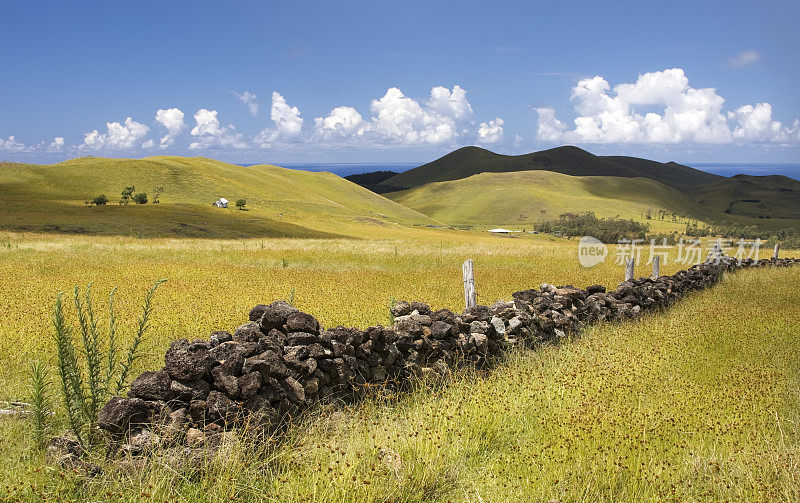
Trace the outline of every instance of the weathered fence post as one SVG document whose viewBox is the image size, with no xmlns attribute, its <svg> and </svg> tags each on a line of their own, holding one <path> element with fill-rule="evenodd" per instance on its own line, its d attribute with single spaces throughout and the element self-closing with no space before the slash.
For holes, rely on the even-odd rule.
<svg viewBox="0 0 800 503">
<path fill-rule="evenodd" d="M 471 259 L 467 259 L 462 265 L 464 288 L 465 300 L 466 308 L 474 307 L 476 304 L 476 295 L 473 268 L 473 262 Z"/>
<path fill-rule="evenodd" d="M 779 245 L 780 244 L 776 243 L 774 249 L 774 253 L 773 257 L 774 259 L 778 259 L 779 257 Z"/>
<path fill-rule="evenodd" d="M 633 279 L 634 277 L 634 273 L 635 261 L 633 257 L 632 257 L 626 261 L 625 276 L 625 281 L 629 281 Z"/>
<path fill-rule="evenodd" d="M 655 256 L 654 255 L 653 260 L 652 279 L 656 279 L 660 277 L 660 256 Z"/>
<path fill-rule="evenodd" d="M 712 263 L 719 264 L 720 261 L 724 254 L 721 247 L 719 243 L 715 243 L 711 250 L 710 249 L 706 259 L 705 263 Z"/>
</svg>

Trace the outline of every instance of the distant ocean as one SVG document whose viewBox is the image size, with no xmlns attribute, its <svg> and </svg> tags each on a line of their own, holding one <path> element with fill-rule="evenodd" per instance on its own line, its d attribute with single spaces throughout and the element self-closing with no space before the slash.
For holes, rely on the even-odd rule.
<svg viewBox="0 0 800 503">
<path fill-rule="evenodd" d="M 783 175 L 800 181 L 800 164 L 782 163 L 769 164 L 745 163 L 732 164 L 718 163 L 687 163 L 686 165 L 708 172 L 728 177 L 738 174 L 763 175 Z M 418 166 L 423 163 L 416 163 L 412 164 L 404 163 L 315 163 L 297 164 L 293 163 L 283 164 L 278 163 L 283 167 L 293 169 L 318 172 L 323 171 L 328 171 L 343 177 L 349 175 L 377 171 L 389 171 L 402 172 Z M 242 166 L 248 166 L 253 164 L 242 164 Z"/>
<path fill-rule="evenodd" d="M 402 172 L 418 166 L 425 163 L 406 164 L 400 163 L 388 163 L 384 164 L 370 163 L 347 164 L 345 163 L 312 163 L 308 164 L 278 163 L 279 166 L 291 169 L 318 172 L 325 171 L 330 172 L 342 177 L 354 174 L 358 174 L 376 171 L 387 171 Z M 243 166 L 249 166 L 254 164 L 240 164 Z"/>
<path fill-rule="evenodd" d="M 770 164 L 766 163 L 762 164 L 748 164 L 698 163 L 694 164 L 688 163 L 687 165 L 703 171 L 728 177 L 738 174 L 745 174 L 762 176 L 769 175 L 783 175 L 792 178 L 796 180 L 800 180 L 800 164 L 794 164 L 780 163 Z"/>
</svg>

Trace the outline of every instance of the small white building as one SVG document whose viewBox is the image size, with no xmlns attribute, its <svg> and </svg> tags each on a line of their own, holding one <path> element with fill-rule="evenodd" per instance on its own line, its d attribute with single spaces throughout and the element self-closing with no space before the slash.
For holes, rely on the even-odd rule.
<svg viewBox="0 0 800 503">
<path fill-rule="evenodd" d="M 518 231 L 514 231 L 502 228 L 494 228 L 496 229 L 492 229 L 488 230 L 488 232 L 498 234 L 509 234 L 513 232 L 520 232 Z"/>
<path fill-rule="evenodd" d="M 223 198 L 219 198 L 213 205 L 214 207 L 223 208 L 227 208 L 228 206 L 229 201 L 227 199 Z"/>
</svg>

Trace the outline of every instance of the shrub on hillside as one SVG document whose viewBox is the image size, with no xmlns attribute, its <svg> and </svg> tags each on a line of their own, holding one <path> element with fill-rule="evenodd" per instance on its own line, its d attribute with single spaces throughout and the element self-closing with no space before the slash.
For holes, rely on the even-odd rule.
<svg viewBox="0 0 800 503">
<path fill-rule="evenodd" d="M 246 200 L 244 199 L 238 199 L 235 203 L 235 205 L 237 209 L 241 210 L 245 209 L 246 204 Z"/>
<path fill-rule="evenodd" d="M 108 198 L 105 194 L 100 194 L 90 201 L 85 202 L 90 206 L 94 206 L 92 205 L 99 206 L 105 205 L 109 202 Z"/>
<path fill-rule="evenodd" d="M 560 215 L 558 219 L 543 222 L 536 225 L 536 231 L 571 237 L 590 235 L 605 243 L 615 243 L 623 239 L 630 240 L 646 238 L 650 226 L 630 219 L 608 218 L 597 218 L 592 211 L 584 214 L 566 213 Z"/>
<path fill-rule="evenodd" d="M 133 201 L 137 204 L 147 204 L 148 200 L 148 197 L 146 193 L 136 193 L 133 197 Z"/>
</svg>

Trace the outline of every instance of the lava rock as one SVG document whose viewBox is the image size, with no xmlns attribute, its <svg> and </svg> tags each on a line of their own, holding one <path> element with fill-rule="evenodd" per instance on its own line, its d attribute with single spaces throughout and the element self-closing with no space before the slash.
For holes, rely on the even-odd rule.
<svg viewBox="0 0 800 503">
<path fill-rule="evenodd" d="M 212 360 L 209 354 L 209 344 L 204 341 L 194 341 L 190 343 L 187 339 L 180 339 L 172 343 L 165 356 L 165 369 L 173 379 L 188 381 L 199 379 L 207 375 L 212 365 Z"/>
<path fill-rule="evenodd" d="M 121 434 L 127 432 L 131 425 L 142 424 L 146 423 L 150 417 L 150 407 L 146 401 L 139 398 L 132 398 L 112 397 L 98 413 L 98 426 L 102 429 L 112 434 Z"/>
<path fill-rule="evenodd" d="M 410 303 L 406 301 L 401 301 L 394 304 L 391 308 L 391 312 L 394 317 L 398 317 L 405 316 L 411 313 L 413 309 L 412 308 Z"/>
<path fill-rule="evenodd" d="M 288 375 L 287 367 L 281 356 L 273 351 L 265 351 L 265 352 L 253 357 L 246 359 L 243 368 L 243 373 L 259 372 L 263 378 L 272 377 L 282 378 Z"/>
<path fill-rule="evenodd" d="M 281 330 L 286 322 L 288 317 L 293 313 L 298 312 L 298 310 L 285 301 L 279 300 L 265 306 L 264 305 L 258 306 L 251 311 L 250 316 L 251 320 L 259 322 L 263 331 L 266 333 L 274 329 Z"/>
<path fill-rule="evenodd" d="M 215 331 L 210 334 L 209 342 L 210 341 L 212 347 L 215 347 L 222 343 L 227 342 L 232 340 L 232 334 L 226 331 Z"/>
<path fill-rule="evenodd" d="M 261 329 L 261 325 L 256 322 L 248 322 L 237 327 L 233 335 L 233 340 L 237 342 L 256 342 L 264 336 L 264 334 Z"/>
<path fill-rule="evenodd" d="M 233 374 L 226 373 L 222 367 L 216 367 L 212 370 L 213 386 L 215 390 L 223 392 L 227 396 L 233 398 L 238 398 L 239 392 L 238 379 Z"/>
<path fill-rule="evenodd" d="M 205 411 L 206 417 L 213 421 L 219 421 L 230 422 L 235 420 L 241 412 L 240 407 L 237 403 L 218 391 L 212 391 L 205 402 Z"/>
<path fill-rule="evenodd" d="M 163 370 L 155 372 L 144 372 L 132 382 L 128 394 L 129 397 L 136 398 L 140 398 L 144 400 L 166 400 L 169 394 L 171 379 L 169 374 Z"/>
<path fill-rule="evenodd" d="M 295 311 L 287 316 L 286 327 L 288 332 L 303 332 L 315 335 L 319 333 L 319 323 L 312 315 L 298 311 Z"/>
<path fill-rule="evenodd" d="M 262 383 L 262 379 L 259 372 L 250 372 L 238 378 L 237 380 L 239 392 L 239 398 L 243 400 L 247 400 L 256 394 L 260 388 Z"/>
<path fill-rule="evenodd" d="M 291 377 L 287 377 L 280 383 L 285 392 L 289 400 L 293 403 L 298 405 L 303 403 L 305 400 L 305 391 L 302 385 L 298 381 Z"/>
<path fill-rule="evenodd" d="M 176 400 L 182 402 L 189 403 L 194 400 L 204 400 L 208 395 L 210 391 L 210 386 L 205 380 L 183 381 L 173 380 L 170 384 L 170 388 L 168 397 L 170 401 Z"/>
<path fill-rule="evenodd" d="M 593 286 L 588 286 L 586 289 L 587 293 L 591 295 L 593 294 L 600 293 L 605 293 L 606 291 L 606 287 L 602 285 L 591 285 Z"/>
</svg>

